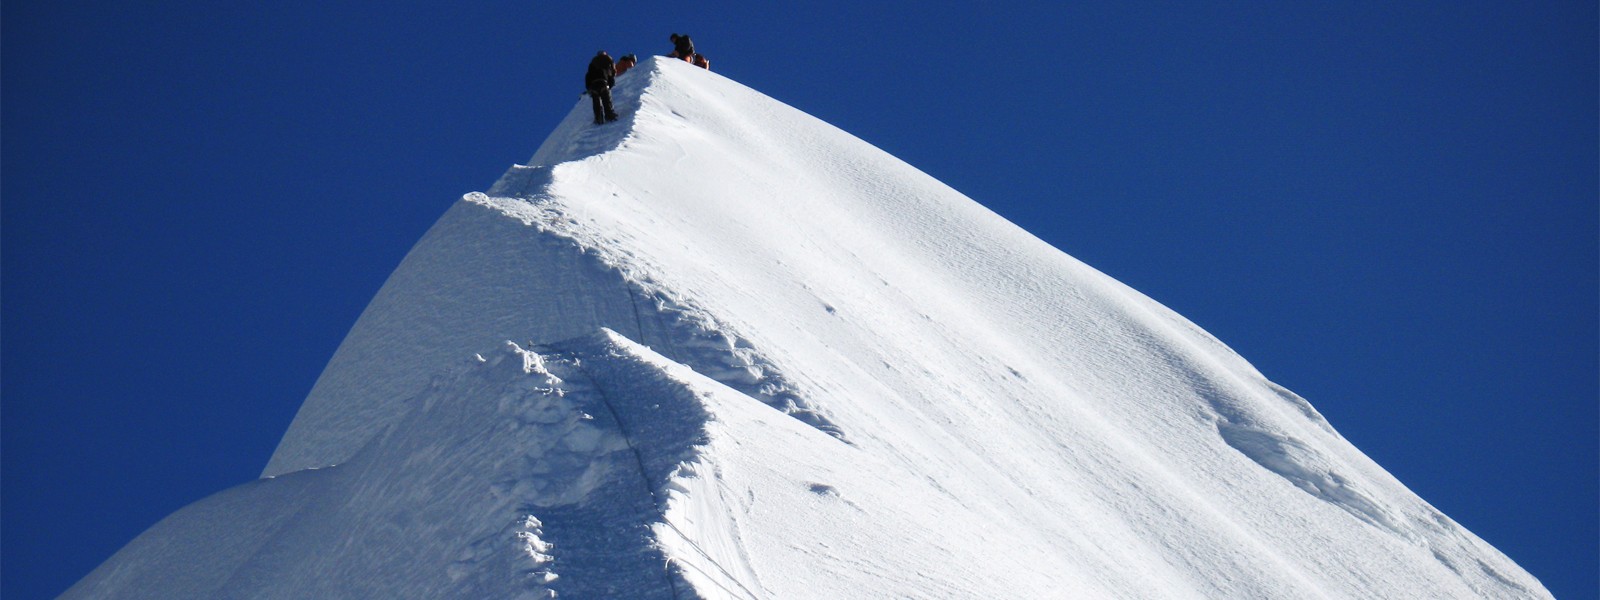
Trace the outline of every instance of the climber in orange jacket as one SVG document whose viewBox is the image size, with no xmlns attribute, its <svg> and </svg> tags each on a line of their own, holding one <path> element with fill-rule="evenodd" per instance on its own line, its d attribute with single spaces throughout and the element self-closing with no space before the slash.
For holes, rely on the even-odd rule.
<svg viewBox="0 0 1600 600">
<path fill-rule="evenodd" d="M 636 65 L 637 61 L 635 55 L 631 54 L 626 54 L 617 60 L 615 64 L 615 75 L 620 76 L 626 72 L 629 69 Z"/>
</svg>

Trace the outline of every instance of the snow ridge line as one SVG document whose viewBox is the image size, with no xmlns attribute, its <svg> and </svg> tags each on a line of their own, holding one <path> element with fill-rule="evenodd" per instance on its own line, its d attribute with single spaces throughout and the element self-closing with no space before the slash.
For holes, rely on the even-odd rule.
<svg viewBox="0 0 1600 600">
<path fill-rule="evenodd" d="M 585 366 L 586 362 L 576 357 L 585 351 L 580 349 L 567 352 L 574 357 L 568 365 L 583 376 L 594 389 L 616 424 L 628 448 L 634 455 L 641 479 L 649 495 L 662 514 L 661 524 L 673 531 L 692 548 L 720 571 L 721 575 L 739 587 L 750 599 L 760 597 L 741 583 L 736 577 L 721 566 L 712 555 L 703 548 L 689 535 L 665 517 L 672 493 L 684 490 L 673 481 L 684 469 L 702 457 L 700 451 L 704 442 L 692 445 L 693 456 L 678 462 L 662 480 L 660 492 L 649 474 L 644 453 L 627 423 L 599 379 L 593 376 Z M 608 329 L 604 329 L 585 343 L 597 340 L 606 344 L 604 348 L 608 357 L 614 359 L 638 358 L 623 350 L 619 341 L 627 338 Z M 679 598 L 678 580 L 682 580 L 681 569 L 686 566 L 711 576 L 693 563 L 681 562 L 667 555 L 664 573 L 675 599 Z M 709 581 L 735 597 L 741 595 L 712 577 L 706 577 Z M 574 344 L 569 341 L 555 344 L 549 348 L 554 350 Z M 704 435 L 704 420 L 700 420 L 700 433 Z M 594 362 L 591 349 L 590 362 Z"/>
<path fill-rule="evenodd" d="M 591 123 L 589 101 L 581 99 L 526 165 L 513 165 L 488 191 L 465 194 L 464 200 L 499 211 L 561 241 L 620 277 L 632 296 L 637 342 L 843 441 L 848 441 L 842 429 L 815 408 L 788 378 L 775 369 L 771 361 L 688 300 L 657 285 L 628 266 L 645 263 L 582 227 L 568 215 L 552 188 L 562 167 L 616 151 L 632 137 L 635 121 L 651 83 L 661 75 L 659 57 L 649 57 L 620 79 L 613 91 L 613 102 L 623 117 L 616 123 L 600 126 Z M 667 339 L 651 339 L 646 335 L 647 321 L 670 333 Z M 641 300 L 653 306 L 641 312 Z"/>
<path fill-rule="evenodd" d="M 593 387 L 617 426 L 627 447 L 633 455 L 639 470 L 640 479 L 657 510 L 664 510 L 667 505 L 651 482 L 643 455 L 632 434 L 599 379 L 592 376 L 579 360 L 573 360 L 571 366 L 583 375 Z M 669 559 L 663 564 L 663 577 L 675 600 L 682 600 L 676 582 L 683 577 L 671 570 L 677 564 Z M 663 517 L 662 522 L 670 523 Z"/>
<path fill-rule="evenodd" d="M 630 267 L 639 261 L 606 244 L 586 242 L 591 236 L 583 234 L 547 190 L 552 182 L 546 181 L 523 197 L 493 196 L 476 192 L 465 195 L 464 200 L 503 212 L 568 247 L 599 267 L 617 276 L 629 291 L 635 318 L 634 336 L 640 344 L 840 440 L 848 443 L 847 433 L 810 402 L 800 388 L 751 343 L 718 322 L 704 310 Z M 534 174 L 547 169 L 535 166 L 528 171 Z M 666 335 L 649 335 L 652 330 Z"/>
<path fill-rule="evenodd" d="M 612 90 L 613 104 L 620 116 L 618 121 L 603 125 L 593 124 L 591 102 L 585 94 L 539 148 L 527 164 L 536 167 L 544 167 L 604 154 L 620 148 L 633 136 L 635 120 L 643 104 L 643 97 L 650 86 L 659 76 L 662 68 L 657 57 L 649 57 L 619 78 Z"/>
<path fill-rule="evenodd" d="M 581 101 L 526 165 L 514 165 L 487 191 L 466 194 L 462 200 L 495 210 L 536 229 L 536 233 L 557 241 L 620 278 L 629 291 L 634 311 L 636 341 L 725 385 L 758 400 L 848 444 L 846 433 L 809 401 L 796 384 L 777 369 L 769 358 L 684 296 L 655 283 L 637 266 L 650 264 L 599 233 L 585 228 L 570 216 L 564 204 L 573 200 L 557 196 L 552 190 L 563 170 L 619 149 L 632 135 L 634 123 L 650 84 L 662 69 L 653 56 L 630 72 L 643 71 L 644 76 L 623 78 L 613 92 L 615 104 L 624 115 L 618 123 L 596 127 L 588 117 L 588 101 Z M 666 333 L 665 339 L 645 333 L 652 328 Z"/>
<path fill-rule="evenodd" d="M 580 448 L 595 446 L 600 452 L 556 458 L 552 467 L 584 472 L 592 483 L 581 496 L 554 501 L 529 495 L 511 506 L 517 523 L 538 523 L 536 543 L 545 560 L 533 562 L 550 575 L 533 579 L 538 585 L 526 589 L 536 594 L 569 594 L 585 597 L 670 598 L 680 600 L 704 598 L 683 575 L 683 568 L 693 568 L 731 597 L 761 598 L 725 569 L 694 538 L 667 519 L 667 510 L 682 488 L 674 481 L 700 459 L 708 437 L 706 425 L 712 417 L 691 384 L 669 373 L 670 366 L 645 357 L 640 346 L 608 328 L 591 335 L 523 349 L 511 343 L 513 353 L 521 355 L 523 374 L 544 380 L 534 393 L 546 399 L 523 404 L 539 408 L 538 419 L 554 404 L 582 414 L 584 421 L 604 439 L 619 442 L 598 444 L 580 439 L 571 440 Z M 720 578 L 704 572 L 702 566 L 668 557 L 657 535 L 672 530 L 722 574 Z M 535 481 L 509 483 L 513 487 L 535 487 Z M 593 438 L 595 433 L 578 430 L 578 438 Z M 547 441 L 559 447 L 569 445 L 566 439 Z M 527 543 L 529 536 L 517 530 L 517 539 Z M 543 477 L 532 471 L 522 477 Z M 633 460 L 617 457 L 625 451 Z"/>
<path fill-rule="evenodd" d="M 493 528 L 472 539 L 450 567 L 450 577 L 467 590 L 494 590 L 493 583 L 473 584 L 510 573 L 520 600 L 577 597 L 622 597 L 649 600 L 687 600 L 700 598 L 654 537 L 655 524 L 665 520 L 665 495 L 678 464 L 695 459 L 706 437 L 705 424 L 709 417 L 691 388 L 665 374 L 656 366 L 621 349 L 609 331 L 525 349 L 512 342 L 478 368 L 496 399 L 491 406 L 509 426 L 494 429 L 507 432 L 510 454 L 495 458 L 499 468 L 485 492 L 512 525 Z M 621 414 L 647 414 L 645 421 L 623 421 Z"/>
</svg>

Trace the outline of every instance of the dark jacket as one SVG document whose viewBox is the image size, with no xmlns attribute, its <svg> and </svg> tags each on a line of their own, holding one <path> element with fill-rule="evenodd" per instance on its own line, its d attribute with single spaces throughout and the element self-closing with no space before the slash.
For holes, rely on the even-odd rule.
<svg viewBox="0 0 1600 600">
<path fill-rule="evenodd" d="M 600 54 L 592 59 L 585 77 L 585 87 L 590 90 L 607 90 L 614 86 L 615 78 L 614 63 L 608 55 Z"/>
<path fill-rule="evenodd" d="M 678 58 L 686 60 L 695 53 L 693 43 L 688 35 L 679 35 L 675 41 L 675 54 Z"/>
</svg>

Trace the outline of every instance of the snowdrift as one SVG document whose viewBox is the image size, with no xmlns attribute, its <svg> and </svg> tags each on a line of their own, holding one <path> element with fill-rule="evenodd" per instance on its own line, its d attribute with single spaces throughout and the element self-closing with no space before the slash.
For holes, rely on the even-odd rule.
<svg viewBox="0 0 1600 600">
<path fill-rule="evenodd" d="M 1268 380 L 1219 341 L 1159 304 L 1049 246 L 941 183 L 856 138 L 719 75 L 676 61 L 649 59 L 619 79 L 614 97 L 623 121 L 594 127 L 584 98 L 528 163 L 452 206 L 398 267 L 333 357 L 259 480 L 199 501 L 154 526 L 74 587 L 65 597 L 262 598 L 350 597 L 663 598 L 1548 598 L 1535 578 L 1426 503 L 1337 434 L 1308 402 Z"/>
</svg>

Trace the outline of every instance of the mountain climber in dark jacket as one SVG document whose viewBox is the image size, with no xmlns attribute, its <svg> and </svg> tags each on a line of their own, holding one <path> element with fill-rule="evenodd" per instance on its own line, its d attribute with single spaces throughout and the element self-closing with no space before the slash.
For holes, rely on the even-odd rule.
<svg viewBox="0 0 1600 600">
<path fill-rule="evenodd" d="M 615 65 L 615 76 L 621 76 L 629 69 L 636 65 L 637 60 L 634 54 L 626 54 L 618 59 Z"/>
<path fill-rule="evenodd" d="M 671 56 L 683 60 L 687 62 L 691 60 L 695 52 L 693 44 L 689 36 L 672 33 L 669 39 L 674 45 L 674 51 Z"/>
<path fill-rule="evenodd" d="M 585 86 L 592 100 L 596 125 L 617 120 L 618 116 L 613 109 L 610 91 L 615 83 L 615 74 L 614 63 L 607 53 L 602 50 L 592 59 L 585 77 Z"/>
</svg>

